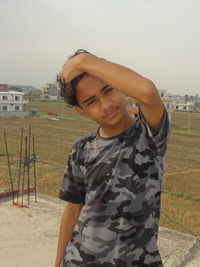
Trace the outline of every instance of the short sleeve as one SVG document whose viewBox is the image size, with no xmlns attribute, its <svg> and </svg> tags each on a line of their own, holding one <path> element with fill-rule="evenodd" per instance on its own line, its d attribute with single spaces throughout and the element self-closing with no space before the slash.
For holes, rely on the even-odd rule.
<svg viewBox="0 0 200 267">
<path fill-rule="evenodd" d="M 167 140 L 169 132 L 169 122 L 168 113 L 165 107 L 164 110 L 160 126 L 158 133 L 155 135 L 152 134 L 151 130 L 148 125 L 139 107 L 139 118 L 141 122 L 142 130 L 148 141 L 149 145 L 151 149 L 155 149 L 158 154 L 162 156 L 163 156 L 166 150 Z"/>
<path fill-rule="evenodd" d="M 77 203 L 84 203 L 86 192 L 85 193 L 84 180 L 84 176 L 80 168 L 79 163 L 78 157 L 79 151 L 73 146 L 68 156 L 67 164 L 63 177 L 59 194 L 59 198 L 68 202 Z"/>
</svg>

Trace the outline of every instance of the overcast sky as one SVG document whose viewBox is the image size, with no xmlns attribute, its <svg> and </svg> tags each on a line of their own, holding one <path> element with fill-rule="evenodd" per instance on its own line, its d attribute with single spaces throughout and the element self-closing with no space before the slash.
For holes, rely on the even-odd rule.
<svg viewBox="0 0 200 267">
<path fill-rule="evenodd" d="M 173 94 L 193 94 L 200 93 L 200 0 L 194 0 L 68 0 L 0 0 L 0 83 L 30 85 L 41 87 L 55 80 L 56 75 L 60 70 L 67 57 L 79 48 L 83 48 L 99 56 L 129 67 L 152 80 L 159 89 L 166 89 Z"/>
</svg>

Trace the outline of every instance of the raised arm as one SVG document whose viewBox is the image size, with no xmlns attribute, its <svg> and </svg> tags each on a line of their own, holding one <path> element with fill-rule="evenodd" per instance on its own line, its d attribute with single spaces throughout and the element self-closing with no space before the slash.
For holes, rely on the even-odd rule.
<svg viewBox="0 0 200 267">
<path fill-rule="evenodd" d="M 63 68 L 62 73 L 62 79 L 69 82 L 70 81 L 81 73 L 85 72 L 102 80 L 111 87 L 118 89 L 122 93 L 128 96 L 135 98 L 140 104 L 141 110 L 147 122 L 153 133 L 157 132 L 160 126 L 160 122 L 163 114 L 164 107 L 157 90 L 153 82 L 130 69 L 121 65 L 102 59 L 90 54 L 86 53 L 82 53 L 74 57 L 67 61 Z"/>
</svg>

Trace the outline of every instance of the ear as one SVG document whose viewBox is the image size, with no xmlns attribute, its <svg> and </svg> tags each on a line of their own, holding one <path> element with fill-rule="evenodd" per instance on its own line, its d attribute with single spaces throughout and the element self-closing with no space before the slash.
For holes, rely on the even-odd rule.
<svg viewBox="0 0 200 267">
<path fill-rule="evenodd" d="M 76 111 L 77 112 L 81 115 L 85 117 L 88 117 L 84 110 L 79 106 L 75 106 L 74 108 Z"/>
</svg>

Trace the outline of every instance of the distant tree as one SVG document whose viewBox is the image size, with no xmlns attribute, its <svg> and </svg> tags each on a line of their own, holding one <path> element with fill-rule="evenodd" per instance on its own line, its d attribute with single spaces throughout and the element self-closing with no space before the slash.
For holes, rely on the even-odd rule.
<svg viewBox="0 0 200 267">
<path fill-rule="evenodd" d="M 186 94 L 184 97 L 184 101 L 187 102 L 189 101 L 189 96 Z"/>
</svg>

